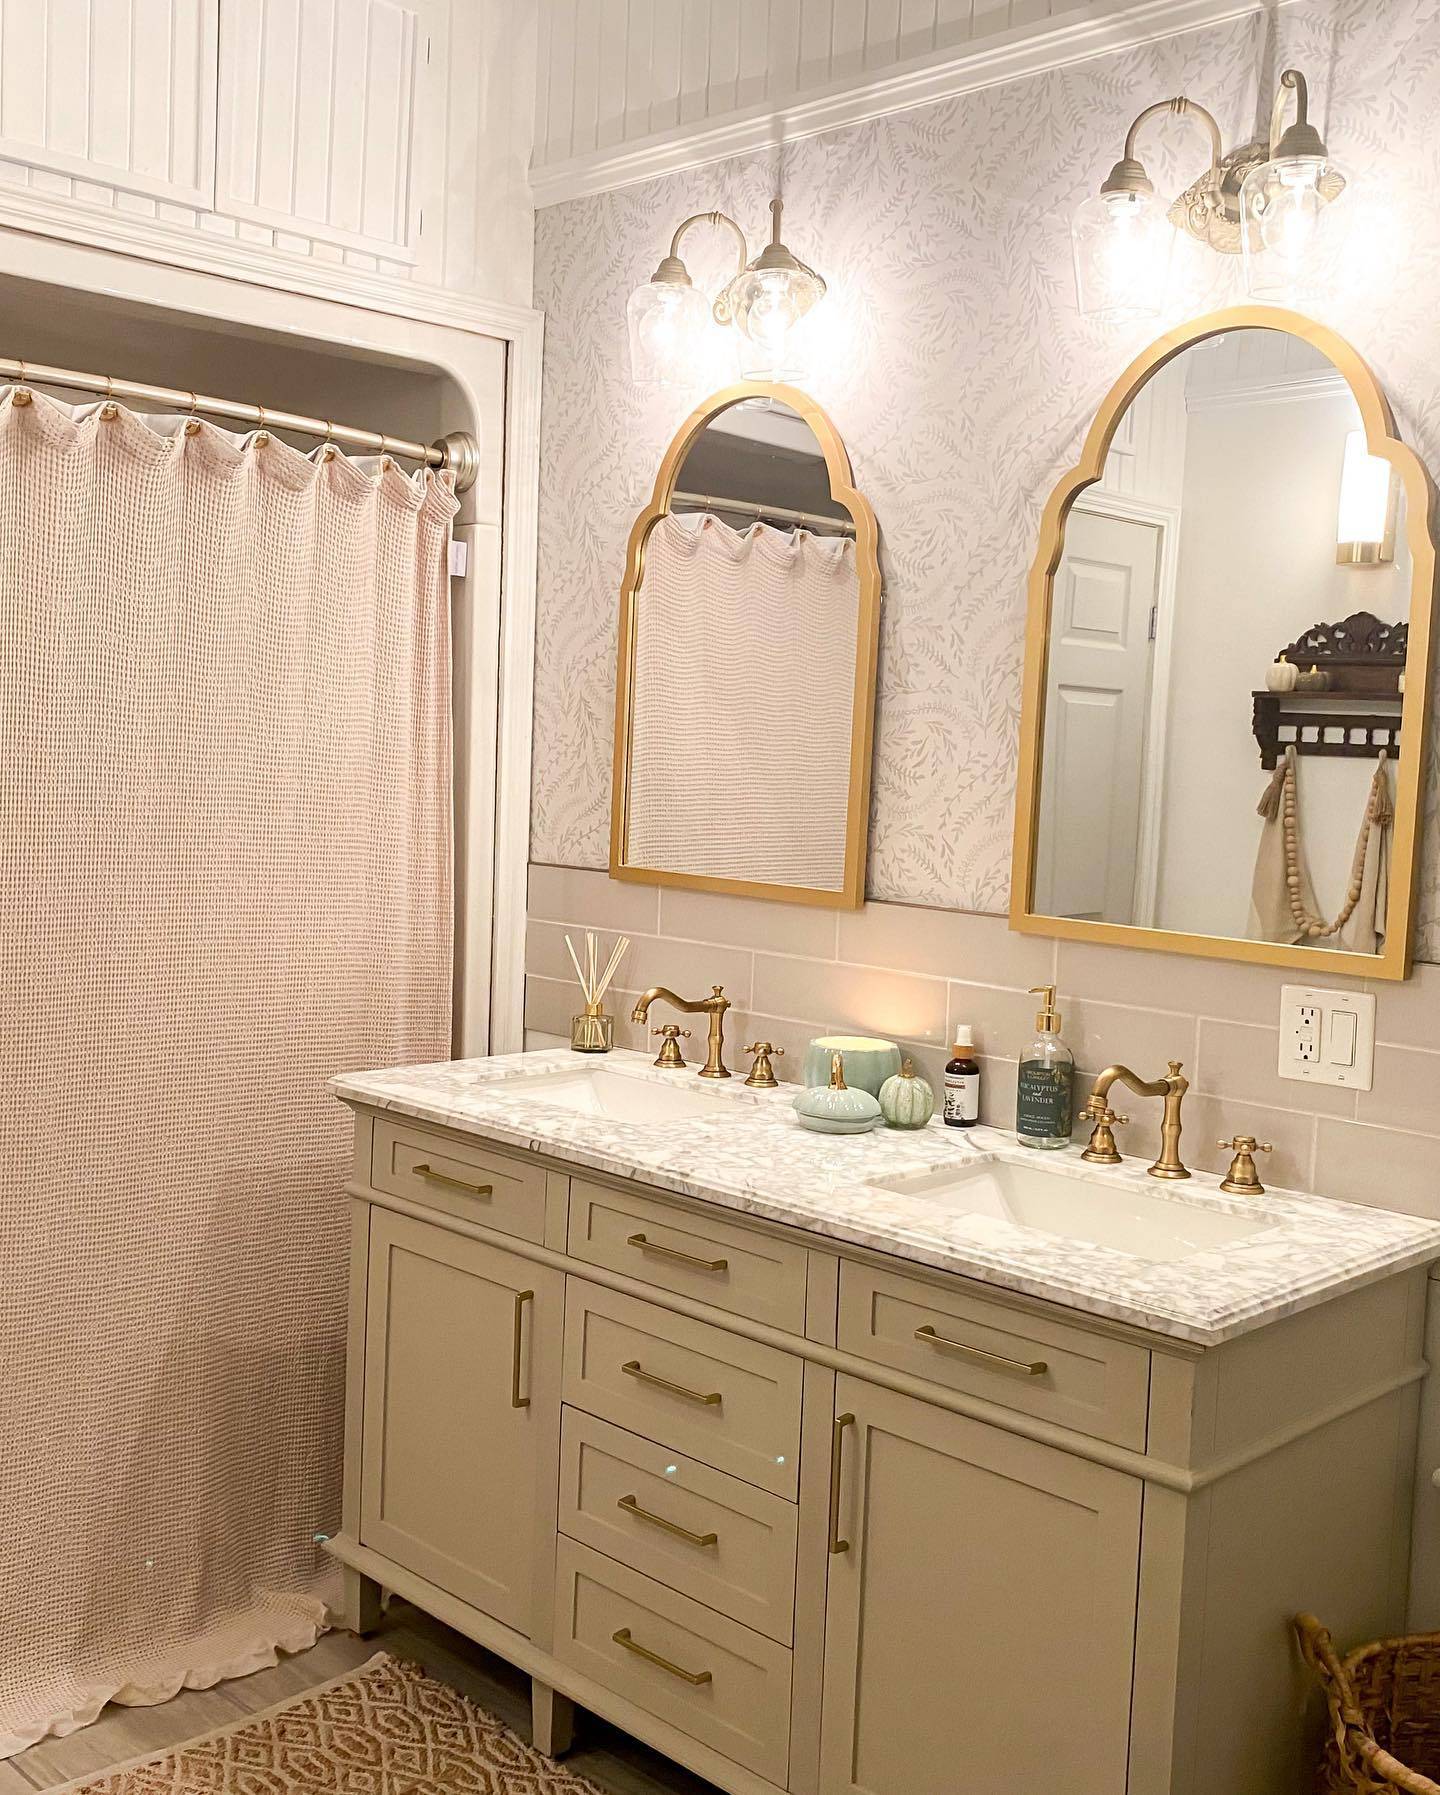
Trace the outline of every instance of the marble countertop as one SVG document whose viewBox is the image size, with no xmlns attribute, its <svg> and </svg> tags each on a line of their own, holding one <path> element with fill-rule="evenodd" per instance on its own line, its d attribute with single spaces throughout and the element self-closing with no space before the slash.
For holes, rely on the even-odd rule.
<svg viewBox="0 0 1440 1795">
<path fill-rule="evenodd" d="M 1302 1193 L 1270 1190 L 1261 1198 L 1227 1197 L 1209 1173 L 1175 1185 L 1149 1179 L 1142 1158 L 1109 1169 L 1085 1165 L 1077 1148 L 1039 1154 L 995 1129 L 879 1130 L 860 1136 L 827 1136 L 801 1128 L 793 1113 L 794 1086 L 766 1092 L 747 1091 L 739 1079 L 703 1085 L 688 1073 L 656 1071 L 646 1055 L 619 1050 L 603 1058 L 555 1050 L 342 1075 L 330 1085 L 343 1101 L 434 1123 L 640 1183 L 1200 1345 L 1214 1345 L 1390 1273 L 1440 1259 L 1440 1223 Z M 1077 1215 L 1093 1189 L 1096 1209 L 1124 1216 L 1129 1198 L 1183 1206 L 1201 1244 L 1181 1256 L 1158 1261 L 1070 1235 L 1015 1225 L 998 1213 L 957 1213 L 921 1190 L 877 1188 L 874 1179 L 902 1181 L 945 1169 L 1036 1165 L 1074 1183 Z M 635 1080 L 702 1093 L 709 1099 L 701 1114 L 635 1122 L 558 1107 L 527 1081 L 601 1069 Z M 1266 1223 L 1243 1239 L 1205 1246 L 1217 1213 Z"/>
</svg>

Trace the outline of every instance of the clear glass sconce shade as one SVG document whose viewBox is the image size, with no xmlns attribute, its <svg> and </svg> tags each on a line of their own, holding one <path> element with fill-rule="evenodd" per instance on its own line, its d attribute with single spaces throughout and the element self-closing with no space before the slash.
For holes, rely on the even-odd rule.
<svg viewBox="0 0 1440 1795">
<path fill-rule="evenodd" d="M 703 294 L 690 284 L 677 280 L 651 280 L 633 291 L 626 307 L 632 379 L 639 386 L 672 388 L 695 385 L 703 367 L 707 333 L 711 326 L 710 308 Z"/>
<path fill-rule="evenodd" d="M 1126 191 L 1093 194 L 1077 208 L 1072 221 L 1072 241 L 1078 305 L 1081 313 L 1113 321 L 1135 320 L 1155 315 L 1163 306 L 1175 231 L 1154 193 Z"/>
<path fill-rule="evenodd" d="M 749 267 L 732 282 L 726 294 L 730 315 L 741 336 L 740 359 L 742 375 L 748 379 L 775 381 L 798 378 L 803 372 L 796 344 L 796 328 L 826 291 L 824 282 L 808 268 L 799 265 L 792 267 Z"/>
<path fill-rule="evenodd" d="M 1252 297 L 1293 304 L 1319 297 L 1329 283 L 1325 273 L 1332 204 L 1346 186 L 1345 174 L 1328 155 L 1279 156 L 1252 169 L 1241 186 L 1241 233 L 1247 290 Z"/>
</svg>

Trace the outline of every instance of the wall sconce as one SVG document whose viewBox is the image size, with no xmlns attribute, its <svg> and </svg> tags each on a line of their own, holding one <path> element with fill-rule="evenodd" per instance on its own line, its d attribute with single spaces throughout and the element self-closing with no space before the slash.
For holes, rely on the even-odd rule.
<svg viewBox="0 0 1440 1795">
<path fill-rule="evenodd" d="M 715 211 L 690 216 L 675 231 L 670 248 L 649 281 L 633 291 L 626 307 L 632 377 L 638 385 L 673 387 L 692 384 L 711 320 L 723 328 L 734 328 L 739 339 L 741 373 L 748 379 L 775 381 L 796 377 L 793 330 L 826 292 L 824 278 L 797 258 L 780 240 L 783 201 L 771 200 L 772 240 L 751 260 L 743 231 L 728 215 Z M 737 271 L 710 306 L 696 289 L 678 251 L 684 234 L 700 223 L 726 226 L 738 243 Z"/>
<path fill-rule="evenodd" d="M 1346 434 L 1337 518 L 1337 565 L 1358 567 L 1383 565 L 1394 561 L 1397 493 L 1393 467 L 1387 460 L 1369 454 L 1364 430 L 1355 430 Z"/>
<path fill-rule="evenodd" d="M 1081 313 L 1119 320 L 1154 315 L 1163 303 L 1174 230 L 1182 230 L 1221 254 L 1244 254 L 1247 284 L 1254 295 L 1292 294 L 1309 252 L 1320 213 L 1342 191 L 1346 182 L 1308 119 L 1308 90 L 1303 76 L 1294 69 L 1284 71 L 1272 112 L 1270 136 L 1225 153 L 1218 122 L 1207 109 L 1182 95 L 1142 109 L 1128 131 L 1122 156 L 1097 192 L 1078 206 L 1071 224 L 1077 294 Z M 1208 169 L 1164 210 L 1136 149 L 1138 134 L 1150 119 L 1164 113 L 1196 119 L 1209 134 L 1211 157 Z M 1297 119 L 1282 135 L 1280 125 L 1289 92 L 1297 95 Z"/>
<path fill-rule="evenodd" d="M 1322 138 L 1308 120 L 1308 88 L 1304 75 L 1290 68 L 1283 73 L 1272 111 L 1267 159 L 1248 171 L 1241 186 L 1241 234 L 1247 287 L 1252 297 L 1293 300 L 1307 296 L 1307 278 L 1314 267 L 1314 246 L 1326 209 L 1344 190 L 1347 179 L 1331 157 Z M 1296 96 L 1296 122 L 1280 132 L 1287 98 L 1292 90 Z"/>
</svg>

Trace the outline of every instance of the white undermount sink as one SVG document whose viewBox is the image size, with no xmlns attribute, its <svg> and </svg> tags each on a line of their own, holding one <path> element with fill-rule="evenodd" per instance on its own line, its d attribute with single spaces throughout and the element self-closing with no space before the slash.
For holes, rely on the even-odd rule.
<svg viewBox="0 0 1440 1795">
<path fill-rule="evenodd" d="M 920 1198 L 948 1214 L 974 1217 L 976 1238 L 983 1238 L 989 1224 L 999 1222 L 1123 1252 L 1151 1262 L 1173 1261 L 1240 1242 L 1276 1227 L 1273 1221 L 1130 1186 L 1062 1175 L 1042 1167 L 995 1161 L 873 1181 L 874 1187 Z"/>
<path fill-rule="evenodd" d="M 601 1067 L 568 1070 L 519 1079 L 498 1088 L 520 1097 L 586 1116 L 633 1123 L 658 1122 L 691 1117 L 742 1114 L 748 1107 L 702 1085 L 696 1089 L 696 1073 L 674 1072 L 675 1084 L 631 1075 Z"/>
</svg>

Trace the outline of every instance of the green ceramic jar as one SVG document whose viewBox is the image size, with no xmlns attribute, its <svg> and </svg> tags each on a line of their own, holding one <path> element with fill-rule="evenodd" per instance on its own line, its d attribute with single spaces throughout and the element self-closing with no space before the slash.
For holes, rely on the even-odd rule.
<svg viewBox="0 0 1440 1795">
<path fill-rule="evenodd" d="M 801 1126 L 821 1133 L 852 1134 L 868 1132 L 880 1124 L 881 1114 L 879 1100 L 867 1091 L 850 1087 L 846 1084 L 842 1054 L 832 1053 L 829 1084 L 802 1091 L 794 1100 L 793 1106 Z"/>
<path fill-rule="evenodd" d="M 809 1088 L 826 1087 L 835 1053 L 842 1054 L 846 1084 L 853 1089 L 857 1088 L 877 1097 L 882 1083 L 901 1069 L 901 1055 L 897 1045 L 879 1038 L 838 1035 L 813 1038 L 807 1049 L 804 1060 L 802 1082 Z"/>
</svg>

